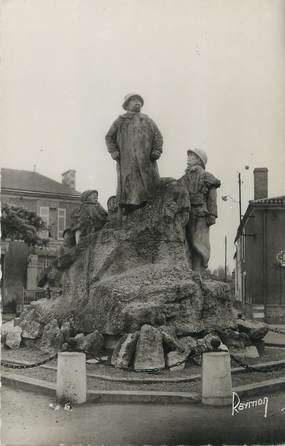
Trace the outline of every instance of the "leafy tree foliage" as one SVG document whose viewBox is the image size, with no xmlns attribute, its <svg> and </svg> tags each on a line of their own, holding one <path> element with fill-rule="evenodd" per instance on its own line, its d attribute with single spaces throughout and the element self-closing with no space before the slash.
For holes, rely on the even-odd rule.
<svg viewBox="0 0 285 446">
<path fill-rule="evenodd" d="M 22 240 L 30 246 L 39 245 L 39 246 L 44 245 L 48 242 L 39 237 L 38 232 L 46 229 L 45 222 L 34 212 L 23 207 L 19 207 L 12 205 L 7 204 L 2 204 L 1 211 L 1 236 L 2 240 Z"/>
<path fill-rule="evenodd" d="M 205 274 L 209 279 L 221 281 L 225 281 L 225 270 L 223 266 L 218 266 L 218 267 L 212 270 L 208 268 L 205 272 Z M 227 268 L 227 282 L 229 282 L 232 280 L 232 276 L 229 271 L 229 265 Z"/>
</svg>

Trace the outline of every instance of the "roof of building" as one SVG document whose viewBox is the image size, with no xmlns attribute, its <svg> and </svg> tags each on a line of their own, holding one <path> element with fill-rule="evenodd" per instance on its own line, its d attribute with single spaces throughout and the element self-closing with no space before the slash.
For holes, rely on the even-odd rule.
<svg viewBox="0 0 285 446">
<path fill-rule="evenodd" d="M 264 198 L 255 200 L 250 200 L 248 206 L 239 226 L 237 232 L 235 239 L 235 241 L 237 240 L 242 232 L 247 220 L 250 213 L 253 208 L 260 207 L 266 207 L 273 205 L 280 205 L 285 206 L 285 195 L 281 196 L 268 198 Z"/>
<path fill-rule="evenodd" d="M 276 197 L 268 198 L 264 198 L 256 200 L 251 200 L 250 203 L 255 204 L 285 204 L 285 195 Z"/>
<path fill-rule="evenodd" d="M 68 186 L 58 182 L 50 178 L 33 171 L 19 170 L 14 169 L 2 168 L 1 171 L 1 190 L 5 189 L 29 192 L 34 192 L 49 194 L 56 194 L 73 196 L 79 196 L 80 192 L 72 189 Z"/>
</svg>

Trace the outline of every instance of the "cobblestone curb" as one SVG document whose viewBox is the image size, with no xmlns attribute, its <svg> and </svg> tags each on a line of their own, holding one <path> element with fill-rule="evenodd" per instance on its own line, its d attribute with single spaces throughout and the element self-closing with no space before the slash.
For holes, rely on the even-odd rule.
<svg viewBox="0 0 285 446">
<path fill-rule="evenodd" d="M 165 404 L 178 403 L 182 404 L 197 403 L 201 402 L 201 398 L 198 393 L 180 392 L 132 391 L 97 391 L 91 390 L 87 392 L 87 401 L 97 403 L 154 403 Z M 31 391 L 36 393 L 49 395 L 55 397 L 56 384 L 24 376 L 4 372 L 2 374 L 2 384 L 7 385 L 20 390 Z M 268 380 L 257 383 L 239 386 L 231 389 L 241 397 L 247 397 L 262 394 L 268 394 L 276 391 L 285 389 L 285 377 Z"/>
<path fill-rule="evenodd" d="M 87 402 L 100 403 L 157 403 L 161 404 L 190 403 L 196 403 L 200 402 L 200 397 L 198 393 L 182 392 L 135 391 L 99 391 L 89 390 L 87 393 Z M 30 391 L 40 394 L 49 395 L 54 398 L 57 384 L 24 376 L 3 372 L 2 375 L 2 384 L 21 390 Z"/>
</svg>

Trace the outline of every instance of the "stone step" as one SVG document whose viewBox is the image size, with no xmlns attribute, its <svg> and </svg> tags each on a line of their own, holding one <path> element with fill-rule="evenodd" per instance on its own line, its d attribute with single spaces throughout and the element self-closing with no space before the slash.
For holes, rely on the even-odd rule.
<svg viewBox="0 0 285 446">
<path fill-rule="evenodd" d="M 252 308 L 252 315 L 253 319 L 262 322 L 264 322 L 265 315 L 264 312 L 264 305 L 253 305 Z"/>
<path fill-rule="evenodd" d="M 263 316 L 264 318 L 264 311 L 253 311 L 253 315 L 256 315 L 258 317 L 259 316 Z"/>
<path fill-rule="evenodd" d="M 264 305 L 254 305 L 251 307 L 255 310 L 260 310 L 264 311 Z"/>
</svg>

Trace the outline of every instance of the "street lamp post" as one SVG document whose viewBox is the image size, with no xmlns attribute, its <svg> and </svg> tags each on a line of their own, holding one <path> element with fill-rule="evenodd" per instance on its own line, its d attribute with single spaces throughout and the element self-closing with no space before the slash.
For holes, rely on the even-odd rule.
<svg viewBox="0 0 285 446">
<path fill-rule="evenodd" d="M 238 173 L 238 180 L 239 196 L 239 215 L 240 225 L 241 223 L 242 218 L 241 203 L 242 198 L 241 195 L 241 175 L 239 171 Z"/>
<path fill-rule="evenodd" d="M 229 195 L 230 194 L 221 197 L 223 201 L 227 201 L 229 197 L 233 202 L 240 204 L 239 205 L 239 222 L 241 225 L 242 217 L 242 185 L 241 174 L 242 173 L 238 172 L 238 200 L 235 199 Z M 244 170 L 248 170 L 249 168 L 250 167 L 246 165 Z"/>
</svg>

